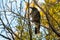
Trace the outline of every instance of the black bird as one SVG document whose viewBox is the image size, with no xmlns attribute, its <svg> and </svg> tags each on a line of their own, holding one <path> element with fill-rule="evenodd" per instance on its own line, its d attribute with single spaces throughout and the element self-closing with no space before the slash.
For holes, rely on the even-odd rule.
<svg viewBox="0 0 60 40">
<path fill-rule="evenodd" d="M 39 29 L 40 31 L 40 18 L 41 20 L 40 14 L 37 8 L 33 7 L 28 7 L 32 9 L 31 13 L 30 14 L 32 18 L 32 21 L 35 25 L 35 34 L 36 34 L 40 33 Z"/>
</svg>

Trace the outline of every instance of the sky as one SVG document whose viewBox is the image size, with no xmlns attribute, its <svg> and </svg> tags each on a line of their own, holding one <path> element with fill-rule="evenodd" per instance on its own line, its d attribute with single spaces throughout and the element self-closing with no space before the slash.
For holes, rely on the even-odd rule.
<svg viewBox="0 0 60 40">
<path fill-rule="evenodd" d="M 9 22 L 11 22 L 12 18 L 13 18 L 12 16 L 9 16 L 9 14 L 11 14 L 10 12 L 6 12 L 7 15 L 7 18 L 8 18 Z M 10 7 L 12 5 L 9 3 L 9 0 L 3 0 L 4 1 L 4 4 L 7 10 L 7 8 L 5 4 L 8 3 L 7 5 Z M 6 36 L 6 32 L 3 29 L 0 29 L 0 33 L 3 34 L 4 36 Z M 0 0 L 0 11 L 3 11 L 3 8 L 2 8 L 2 0 Z M 4 15 L 1 17 L 6 25 L 7 23 L 6 19 L 5 18 Z M 16 20 L 13 21 L 11 26 L 13 26 L 13 27 L 17 25 L 15 25 L 16 24 Z M 4 38 L 0 36 L 0 40 L 7 40 L 7 39 L 5 39 Z M 0 14 L 5 14 L 2 12 L 2 13 L 0 13 Z M 13 2 L 13 6 L 15 6 Z M 4 26 L 0 26 L 0 28 Z M 10 0 L 10 1 L 13 1 L 13 0 Z M 1 31 L 3 31 L 1 32 Z M 15 23 L 15 24 L 14 23 Z"/>
</svg>

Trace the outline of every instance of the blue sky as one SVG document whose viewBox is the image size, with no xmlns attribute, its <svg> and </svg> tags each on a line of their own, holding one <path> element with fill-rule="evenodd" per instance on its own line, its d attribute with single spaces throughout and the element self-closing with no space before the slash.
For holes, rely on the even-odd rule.
<svg viewBox="0 0 60 40">
<path fill-rule="evenodd" d="M 6 32 L 3 29 L 0 29 L 0 33 L 6 36 Z M 3 7 L 2 7 L 2 0 L 0 0 L 0 11 L 3 11 Z M 6 25 L 7 23 L 6 19 L 5 19 L 4 15 L 1 17 Z M 7 2 L 9 6 L 10 6 L 9 0 L 3 0 L 4 1 L 4 6 Z M 17 25 L 15 25 L 16 24 L 16 20 L 13 21 L 11 26 L 13 26 L 13 27 Z M 9 23 L 11 20 L 12 19 L 12 16 L 9 16 L 9 15 L 6 16 L 8 17 Z M 0 36 L 0 40 L 7 40 L 7 39 L 5 39 L 4 38 Z M 11 14 L 10 12 L 7 12 L 6 14 Z M 0 14 L 4 14 L 3 12 L 0 13 Z M 0 28 L 4 26 L 0 26 Z M 14 4 L 13 4 L 14 5 Z M 15 24 L 14 23 L 15 23 Z M 3 30 L 3 31 L 2 30 Z M 1 32 L 2 31 L 2 32 Z"/>
<path fill-rule="evenodd" d="M 7 3 L 8 7 L 11 7 L 11 3 L 10 2 L 12 2 L 13 0 L 3 0 L 4 5 L 5 9 L 9 9 L 6 7 L 6 3 Z M 14 18 L 12 16 L 9 16 L 11 14 L 11 12 L 6 12 L 7 15 L 7 18 L 8 18 L 9 22 L 11 22 L 12 19 Z M 12 10 L 17 13 L 17 10 L 16 10 L 16 3 L 14 2 L 12 3 L 13 6 L 12 6 Z M 7 25 L 7 22 L 4 15 L 4 13 L 2 12 L 0 14 L 3 14 L 1 18 L 2 18 L 4 23 Z M 17 21 L 15 20 L 11 23 L 11 27 L 15 27 L 17 25 Z M 6 32 L 3 29 L 0 29 L 0 33 L 6 36 Z M 17 7 L 18 9 L 21 9 L 19 8 L 20 6 L 20 2 L 24 0 L 19 0 L 17 1 Z M 0 11 L 3 11 L 4 10 L 2 6 L 2 0 L 0 0 Z M 0 40 L 7 40 L 0 36 Z M 4 26 L 0 26 L 0 28 Z M 22 6 L 24 6 L 23 4 Z M 18 11 L 19 11 L 19 10 Z M 14 29 L 14 28 L 13 29 Z M 3 31 L 2 30 L 3 30 Z M 15 30 L 14 30 L 15 31 Z M 1 31 L 2 31 L 2 32 Z"/>
</svg>

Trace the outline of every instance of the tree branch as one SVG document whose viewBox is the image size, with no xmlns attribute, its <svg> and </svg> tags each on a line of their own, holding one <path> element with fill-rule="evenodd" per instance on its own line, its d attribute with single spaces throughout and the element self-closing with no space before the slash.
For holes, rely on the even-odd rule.
<svg viewBox="0 0 60 40">
<path fill-rule="evenodd" d="M 28 24 L 29 28 L 28 26 L 29 30 L 30 40 L 32 40 L 32 33 L 31 24 L 29 20 L 28 22 Z M 30 21 L 29 10 L 30 12 L 29 7 L 29 0 L 28 1 L 28 18 Z"/>
<path fill-rule="evenodd" d="M 0 36 L 4 37 L 3 38 L 11 40 L 11 39 L 1 34 L 0 35 Z"/>
</svg>

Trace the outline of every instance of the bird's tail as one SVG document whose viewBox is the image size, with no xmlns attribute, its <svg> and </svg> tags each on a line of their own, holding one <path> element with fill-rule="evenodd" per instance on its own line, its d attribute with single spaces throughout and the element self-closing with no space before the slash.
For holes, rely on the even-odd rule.
<svg viewBox="0 0 60 40">
<path fill-rule="evenodd" d="M 39 29 L 40 31 L 40 25 L 37 25 L 37 27 L 35 27 L 35 34 L 36 34 L 40 33 Z"/>
</svg>

